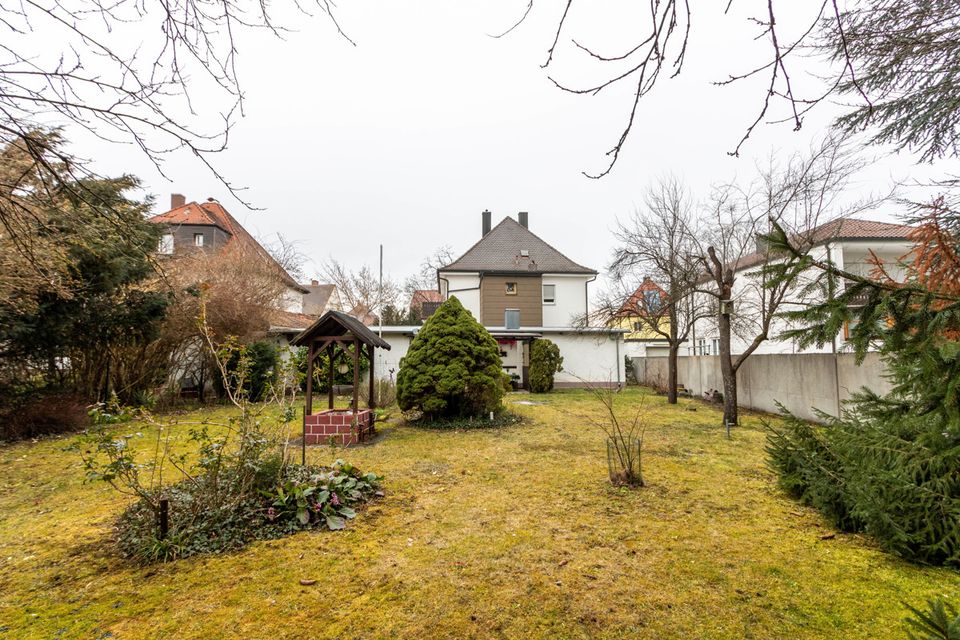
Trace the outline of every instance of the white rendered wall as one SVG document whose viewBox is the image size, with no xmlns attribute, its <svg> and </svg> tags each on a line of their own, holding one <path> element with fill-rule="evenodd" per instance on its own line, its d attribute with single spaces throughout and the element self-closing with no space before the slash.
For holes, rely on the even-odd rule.
<svg viewBox="0 0 960 640">
<path fill-rule="evenodd" d="M 553 274 L 543 274 L 541 283 L 555 285 L 555 304 L 542 304 L 542 327 L 569 327 L 574 326 L 574 320 L 585 315 L 587 311 L 587 283 L 593 276 Z"/>
<path fill-rule="evenodd" d="M 480 278 L 478 273 L 468 273 L 464 274 L 440 272 L 441 292 L 445 299 L 450 296 L 456 296 L 460 302 L 476 319 L 480 319 Z"/>
<path fill-rule="evenodd" d="M 297 313 L 303 313 L 303 297 L 304 295 L 300 290 L 288 287 L 284 291 L 281 297 L 280 303 L 280 307 L 283 311 Z"/>
<path fill-rule="evenodd" d="M 814 248 L 810 255 L 816 259 L 825 260 L 829 251 L 829 257 L 838 267 L 859 275 L 870 276 L 872 269 L 868 261 L 871 250 L 889 266 L 889 275 L 898 280 L 905 274 L 893 264 L 911 248 L 906 242 L 888 242 L 844 241 Z M 801 349 L 794 341 L 778 338 L 784 331 L 795 327 L 782 318 L 775 318 L 771 323 L 768 340 L 764 341 L 753 353 L 758 354 L 831 353 L 834 347 L 830 342 L 820 347 L 815 345 Z M 733 289 L 734 308 L 735 314 L 740 310 L 744 313 L 759 304 L 758 291 L 750 282 L 749 269 L 737 273 Z M 800 294 L 803 284 L 809 282 L 822 272 L 817 269 L 811 269 L 800 276 L 780 307 L 781 312 L 801 309 L 812 303 L 819 302 L 820 296 Z M 696 340 L 705 339 L 708 347 L 718 335 L 715 318 L 706 318 L 697 321 L 694 333 Z M 741 353 L 747 348 L 756 332 L 746 329 L 741 336 L 734 334 L 731 341 L 731 350 L 734 355 Z M 680 355 L 704 355 L 694 350 L 697 343 L 692 339 L 681 348 Z M 843 352 L 851 350 L 840 331 L 836 338 L 836 351 Z M 717 355 L 711 352 L 705 355 Z"/>
<path fill-rule="evenodd" d="M 582 386 L 584 381 L 596 384 L 616 383 L 624 381 L 624 355 L 622 334 L 595 334 L 555 333 L 544 331 L 542 336 L 552 341 L 559 347 L 563 362 L 563 371 L 555 375 L 556 386 Z"/>
</svg>

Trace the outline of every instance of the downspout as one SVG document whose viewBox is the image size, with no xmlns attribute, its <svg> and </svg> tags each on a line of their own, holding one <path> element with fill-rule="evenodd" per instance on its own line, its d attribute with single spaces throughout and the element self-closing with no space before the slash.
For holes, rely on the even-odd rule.
<svg viewBox="0 0 960 640">
<path fill-rule="evenodd" d="M 622 334 L 618 332 L 614 334 L 616 346 L 617 370 L 617 387 L 618 391 L 622 390 L 623 388 L 621 381 L 621 369 L 624 365 L 623 361 L 621 361 L 620 355 L 619 344 Z"/>
<path fill-rule="evenodd" d="M 589 326 L 589 302 L 588 285 L 597 279 L 598 275 L 596 273 L 594 276 L 585 282 L 585 315 L 584 315 L 586 326 Z"/>
</svg>

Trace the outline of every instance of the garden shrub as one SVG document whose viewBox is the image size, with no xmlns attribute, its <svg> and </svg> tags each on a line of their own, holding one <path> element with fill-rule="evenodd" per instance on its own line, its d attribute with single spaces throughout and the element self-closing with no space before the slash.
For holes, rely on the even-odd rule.
<svg viewBox="0 0 960 640">
<path fill-rule="evenodd" d="M 142 499 L 130 506 L 120 517 L 117 528 L 118 543 L 123 554 L 142 562 L 167 561 L 202 553 L 216 553 L 239 549 L 251 541 L 279 538 L 304 529 L 344 530 L 347 520 L 356 517 L 356 507 L 383 493 L 379 489 L 380 477 L 370 473 L 365 474 L 339 459 L 331 467 L 283 465 L 276 458 L 255 476 L 255 481 L 244 490 L 236 469 L 224 470 L 220 479 L 208 474 L 161 489 L 169 504 L 169 530 L 166 538 L 160 539 L 156 513 L 150 501 Z M 225 497 L 217 495 L 223 486 L 232 492 Z"/>
<path fill-rule="evenodd" d="M 865 392 L 857 395 L 839 419 L 830 417 L 826 426 L 813 426 L 786 412 L 783 427 L 768 426 L 768 450 L 772 467 L 778 472 L 780 485 L 792 495 L 823 512 L 839 530 L 868 533 L 887 550 L 905 558 L 926 563 L 960 566 L 960 458 L 960 436 L 941 414 L 916 412 L 907 405 L 884 405 L 882 420 L 870 410 L 880 399 L 872 393 Z"/>
<path fill-rule="evenodd" d="M 420 410 L 426 418 L 480 416 L 499 409 L 504 392 L 502 382 L 502 368 L 497 341 L 473 317 L 455 297 L 451 297 L 426 321 L 411 343 L 408 353 L 402 360 L 397 380 L 397 400 L 402 411 Z"/>
<path fill-rule="evenodd" d="M 530 391 L 537 393 L 545 393 L 553 390 L 554 383 L 554 375 L 562 370 L 563 359 L 558 346 L 548 339 L 538 338 L 531 343 L 530 354 L 529 383 Z"/>
<path fill-rule="evenodd" d="M 270 403 L 253 404 L 243 388 L 258 360 L 247 356 L 248 349 L 230 342 L 213 354 L 218 367 L 235 360 L 235 367 L 223 367 L 227 397 L 238 411 L 225 420 L 207 419 L 188 428 L 190 453 L 170 450 L 171 434 L 179 432 L 175 423 L 158 424 L 145 409 L 136 415 L 154 429 L 154 440 L 137 453 L 131 445 L 144 436 L 142 428 L 133 433 L 118 432 L 115 423 L 116 412 L 104 407 L 95 409 L 96 424 L 77 444 L 89 480 L 103 480 L 121 492 L 138 498 L 120 517 L 117 528 L 119 546 L 124 553 L 143 562 L 163 561 L 206 552 L 220 552 L 239 548 L 251 540 L 274 538 L 305 528 L 341 529 L 356 513 L 355 508 L 379 493 L 380 476 L 364 473 L 339 459 L 331 468 L 292 464 L 286 459 L 287 435 L 297 412 L 292 405 L 293 393 L 269 394 Z M 162 484 L 171 466 L 181 480 L 171 486 Z M 169 524 L 165 536 L 160 530 L 159 519 L 166 504 Z M 273 373 L 288 380 L 288 363 L 280 363 L 284 370 Z"/>
<path fill-rule="evenodd" d="M 81 431 L 90 424 L 87 403 L 78 395 L 67 393 L 36 392 L 22 395 L 16 398 L 7 398 L 0 409 L 0 440 L 16 440 L 63 433 Z"/>
<path fill-rule="evenodd" d="M 258 341 L 245 345 L 232 348 L 229 357 L 224 360 L 228 381 L 232 388 L 241 388 L 251 402 L 262 402 L 277 383 L 280 363 L 279 352 L 275 344 L 267 341 Z M 214 385 L 219 396 L 223 397 L 225 389 L 223 378 L 219 375 L 214 377 Z M 241 376 L 240 359 L 246 359 Z"/>
</svg>

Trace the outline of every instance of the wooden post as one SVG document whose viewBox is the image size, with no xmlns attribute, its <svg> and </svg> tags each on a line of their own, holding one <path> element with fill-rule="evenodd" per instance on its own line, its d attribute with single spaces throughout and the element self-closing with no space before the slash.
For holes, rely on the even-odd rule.
<svg viewBox="0 0 960 640">
<path fill-rule="evenodd" d="M 302 430 L 302 465 L 305 465 L 306 449 L 306 417 L 312 414 L 313 378 L 315 354 L 315 344 L 311 341 L 308 349 L 308 353 L 305 406 L 304 410 Z"/>
<path fill-rule="evenodd" d="M 159 505 L 159 539 L 163 540 L 167 538 L 169 526 L 169 503 L 167 498 L 161 498 Z"/>
<path fill-rule="evenodd" d="M 374 355 L 375 346 L 371 344 L 372 345 L 368 345 L 367 353 L 369 362 L 369 384 L 368 407 L 372 410 L 376 408 L 375 387 L 374 374 L 375 376 Z"/>
<path fill-rule="evenodd" d="M 353 345 L 353 397 L 352 410 L 355 417 L 358 411 L 359 385 L 359 360 L 361 344 L 357 338 L 354 338 Z"/>
<path fill-rule="evenodd" d="M 334 365 L 335 343 L 331 342 L 327 348 L 328 356 L 328 409 L 332 410 L 334 407 Z"/>
</svg>

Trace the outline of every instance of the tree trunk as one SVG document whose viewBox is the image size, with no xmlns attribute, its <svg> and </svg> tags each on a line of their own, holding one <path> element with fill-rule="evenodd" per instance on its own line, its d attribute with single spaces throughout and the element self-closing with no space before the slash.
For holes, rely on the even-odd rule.
<svg viewBox="0 0 960 640">
<path fill-rule="evenodd" d="M 668 359 L 668 382 L 667 399 L 669 404 L 677 404 L 678 370 L 678 354 L 679 348 L 676 343 L 671 342 L 669 346 Z"/>
<path fill-rule="evenodd" d="M 732 426 L 738 424 L 738 410 L 737 393 L 736 372 L 733 366 L 731 354 L 731 321 L 728 313 L 720 313 L 718 317 L 720 360 L 723 383 L 723 392 L 724 410 L 723 414 L 724 426 Z"/>
</svg>

